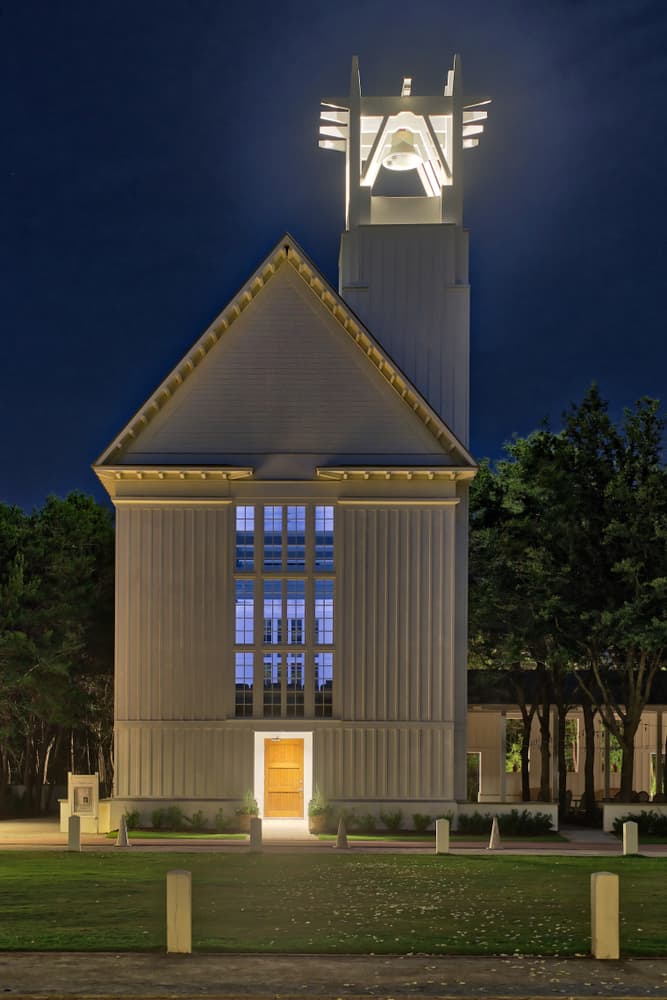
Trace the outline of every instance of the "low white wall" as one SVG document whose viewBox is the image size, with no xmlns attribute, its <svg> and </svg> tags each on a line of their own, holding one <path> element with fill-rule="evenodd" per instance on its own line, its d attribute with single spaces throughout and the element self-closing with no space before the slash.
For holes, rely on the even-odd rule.
<svg viewBox="0 0 667 1000">
<path fill-rule="evenodd" d="M 521 812 L 526 809 L 529 813 L 545 813 L 551 817 L 553 831 L 558 831 L 558 804 L 546 802 L 481 802 L 471 803 L 459 803 L 456 811 L 457 815 L 471 815 L 477 812 L 483 815 L 500 816 L 505 815 L 515 810 Z M 454 830 L 457 830 L 457 819 L 454 818 Z"/>
<path fill-rule="evenodd" d="M 612 832 L 614 820 L 618 817 L 626 815 L 637 815 L 646 812 L 653 812 L 663 815 L 667 815 L 667 804 L 659 803 L 641 803 L 635 802 L 625 803 L 613 802 L 613 803 L 602 803 L 603 819 L 603 830 L 607 832 Z"/>
</svg>

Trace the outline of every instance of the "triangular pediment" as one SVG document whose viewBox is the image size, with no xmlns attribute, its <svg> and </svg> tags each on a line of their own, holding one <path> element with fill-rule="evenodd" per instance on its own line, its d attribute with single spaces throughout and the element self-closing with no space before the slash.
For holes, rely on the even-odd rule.
<svg viewBox="0 0 667 1000">
<path fill-rule="evenodd" d="M 317 469 L 328 465 L 474 467 L 473 459 L 312 265 L 291 238 L 286 237 L 98 461 L 97 466 L 250 467 L 258 479 L 314 478 Z"/>
</svg>

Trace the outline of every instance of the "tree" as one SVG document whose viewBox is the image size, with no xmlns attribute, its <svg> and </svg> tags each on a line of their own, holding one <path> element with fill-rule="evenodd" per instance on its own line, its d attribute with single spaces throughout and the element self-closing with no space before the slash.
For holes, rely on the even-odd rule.
<svg viewBox="0 0 667 1000">
<path fill-rule="evenodd" d="M 667 638 L 667 477 L 662 461 L 663 419 L 659 416 L 657 400 L 642 399 L 636 405 L 634 411 L 626 410 L 620 431 L 610 425 L 605 404 L 593 388 L 579 408 L 572 409 L 565 424 L 566 453 L 572 482 L 577 484 L 571 500 L 569 527 L 572 547 L 584 564 L 575 589 L 577 619 L 572 630 L 573 650 L 579 662 L 590 668 L 594 682 L 581 670 L 576 673 L 582 688 L 597 708 L 607 730 L 615 736 L 622 749 L 620 797 L 627 802 L 632 798 L 635 736 L 658 669 L 664 669 Z"/>
<path fill-rule="evenodd" d="M 76 768 L 82 759 L 88 758 L 87 768 L 109 772 L 111 752 L 111 719 L 109 694 L 113 665 L 113 527 L 110 513 L 82 494 L 73 493 L 64 500 L 50 497 L 42 509 L 13 518 L 21 530 L 4 531 L 7 560 L 0 582 L 0 682 L 2 719 L 10 719 L 1 734 L 4 758 L 20 771 L 26 799 L 36 811 L 42 807 L 43 786 L 63 779 L 66 770 Z M 5 507 L 0 526 L 9 520 Z"/>
<path fill-rule="evenodd" d="M 559 434 L 544 428 L 507 446 L 507 456 L 494 471 L 484 466 L 478 486 L 472 491 L 471 548 L 471 615 L 473 646 L 482 644 L 493 661 L 514 666 L 528 662 L 543 675 L 537 707 L 542 742 L 542 798 L 548 791 L 548 708 L 552 702 L 559 710 L 558 734 L 561 806 L 565 791 L 564 736 L 567 709 L 566 678 L 574 670 L 584 698 L 588 754 L 592 753 L 592 719 L 596 710 L 622 747 L 621 796 L 631 798 L 635 735 L 657 671 L 663 667 L 667 636 L 665 601 L 667 586 L 667 481 L 661 458 L 663 424 L 655 401 L 641 399 L 617 429 L 595 385 L 579 405 L 572 407 Z M 592 758 L 585 765 L 587 807 L 594 808 Z"/>
</svg>

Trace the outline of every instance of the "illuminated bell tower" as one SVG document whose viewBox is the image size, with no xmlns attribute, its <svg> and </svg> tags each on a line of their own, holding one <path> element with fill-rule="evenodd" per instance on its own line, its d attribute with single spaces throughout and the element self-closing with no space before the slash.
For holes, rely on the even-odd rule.
<svg viewBox="0 0 667 1000">
<path fill-rule="evenodd" d="M 487 115 L 488 98 L 464 98 L 460 58 L 455 56 L 442 96 L 413 96 L 411 78 L 404 78 L 400 95 L 391 97 L 362 96 L 357 56 L 353 58 L 349 96 L 322 101 L 319 146 L 344 152 L 346 173 L 346 227 L 341 240 L 339 264 L 339 292 L 463 444 L 468 446 L 469 370 L 469 318 L 468 239 L 462 223 L 463 185 L 463 149 L 477 147 Z"/>
</svg>

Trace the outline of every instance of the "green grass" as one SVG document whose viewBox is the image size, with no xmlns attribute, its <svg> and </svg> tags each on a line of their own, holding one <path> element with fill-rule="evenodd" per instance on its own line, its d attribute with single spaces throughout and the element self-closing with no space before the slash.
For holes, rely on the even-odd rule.
<svg viewBox="0 0 667 1000">
<path fill-rule="evenodd" d="M 667 907 L 667 859 L 502 856 L 302 854 L 131 853 L 0 852 L 0 878 L 3 889 L 3 919 L 0 923 L 0 949 L 147 950 L 164 948 L 165 873 L 172 868 L 188 868 L 193 874 L 193 940 L 196 950 L 285 953 L 343 953 L 524 954 L 561 955 L 588 954 L 590 947 L 589 911 L 590 873 L 602 869 L 621 874 L 621 948 L 625 955 L 667 955 L 664 918 Z"/>
<path fill-rule="evenodd" d="M 227 840 L 248 840 L 248 835 L 244 833 L 218 833 L 202 831 L 195 832 L 184 829 L 180 831 L 168 831 L 157 829 L 128 830 L 128 837 L 130 841 L 135 840 L 180 839 L 201 839 L 214 841 Z M 118 835 L 118 830 L 106 833 L 106 838 L 115 841 Z"/>
<path fill-rule="evenodd" d="M 417 834 L 411 831 L 402 831 L 396 834 L 385 832 L 372 834 L 348 833 L 347 837 L 349 841 L 410 842 L 431 842 L 435 845 L 435 833 Z M 567 842 L 567 838 L 554 832 L 540 835 L 503 835 L 500 841 L 527 843 L 548 843 Z M 461 834 L 455 833 L 450 835 L 450 842 L 465 842 L 488 843 L 490 834 Z M 320 834 L 317 839 L 325 841 L 335 841 L 337 834 Z"/>
</svg>

